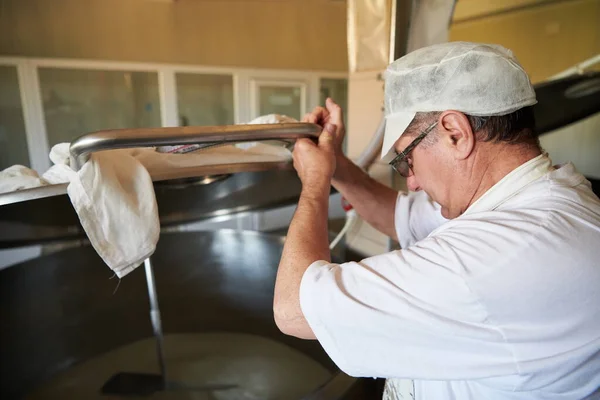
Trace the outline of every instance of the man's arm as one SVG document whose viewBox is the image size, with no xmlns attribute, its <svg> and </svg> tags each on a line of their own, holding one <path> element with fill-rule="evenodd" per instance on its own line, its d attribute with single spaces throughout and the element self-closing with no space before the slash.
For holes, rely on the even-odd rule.
<svg viewBox="0 0 600 400">
<path fill-rule="evenodd" d="M 327 220 L 329 187 L 325 190 L 304 191 L 300 198 L 297 209 L 289 229 L 278 271 L 275 289 L 274 308 L 275 323 L 283 333 L 304 339 L 316 339 L 302 312 L 300 305 L 300 284 L 305 271 L 314 262 L 320 260 L 330 261 L 330 254 L 328 246 L 328 239 Z"/>
<path fill-rule="evenodd" d="M 391 188 L 386 186 L 372 178 L 349 159 L 344 156 L 338 156 L 337 161 L 336 172 L 332 180 L 332 184 L 353 207 L 359 215 L 376 229 L 397 241 L 397 237 L 394 220 L 396 203 L 398 192 Z"/>
<path fill-rule="evenodd" d="M 329 190 L 332 183 L 353 206 L 359 214 L 378 229 L 392 237 L 396 237 L 394 226 L 394 211 L 397 193 L 393 190 L 375 181 L 343 155 L 341 145 L 345 133 L 341 108 L 328 98 L 326 108 L 317 108 L 302 120 L 306 122 L 317 123 L 325 127 L 319 138 L 318 146 L 307 140 L 297 140 L 294 150 L 294 166 L 302 182 L 302 190 L 297 209 L 291 222 L 277 274 L 274 298 L 274 315 L 276 324 L 283 333 L 306 339 L 316 339 L 303 314 L 300 304 L 300 287 L 303 275 L 310 265 L 319 260 L 330 262 L 327 221 Z"/>
<path fill-rule="evenodd" d="M 297 208 L 289 228 L 277 274 L 274 297 L 274 315 L 277 326 L 283 333 L 305 339 L 316 339 L 302 312 L 300 304 L 300 286 L 304 273 L 313 262 L 320 260 L 330 261 L 330 255 L 328 237 L 328 205 L 331 177 L 335 168 L 335 159 L 333 147 L 333 134 L 335 127 L 328 123 L 321 134 L 317 145 L 308 140 L 297 140 L 294 151 L 294 165 L 302 182 L 303 187 Z"/>
</svg>

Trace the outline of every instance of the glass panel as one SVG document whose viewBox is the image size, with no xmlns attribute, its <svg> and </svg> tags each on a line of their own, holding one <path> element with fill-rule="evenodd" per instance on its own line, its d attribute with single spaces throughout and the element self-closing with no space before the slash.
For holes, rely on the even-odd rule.
<svg viewBox="0 0 600 400">
<path fill-rule="evenodd" d="M 320 80 L 320 101 L 319 105 L 324 106 L 327 96 L 333 99 L 342 109 L 344 113 L 344 123 L 347 128 L 348 126 L 348 117 L 347 113 L 348 101 L 348 83 L 347 79 L 333 79 L 325 78 Z M 343 147 L 344 153 L 347 149 L 348 135 L 344 140 Z"/>
<path fill-rule="evenodd" d="M 70 142 L 82 134 L 104 129 L 151 127 L 161 127 L 157 72 L 140 72 L 39 68 L 39 75 L 45 120 L 50 146 L 62 142 Z"/>
<path fill-rule="evenodd" d="M 319 105 L 324 105 L 327 97 L 331 98 L 341 107 L 344 112 L 344 121 L 347 126 L 347 116 L 348 94 L 348 83 L 347 79 L 321 79 L 320 84 L 320 101 Z"/>
<path fill-rule="evenodd" d="M 285 115 L 299 120 L 301 117 L 301 105 L 302 99 L 300 87 L 286 86 L 281 86 L 259 85 L 259 115 L 276 114 Z"/>
<path fill-rule="evenodd" d="M 19 164 L 29 166 L 30 162 L 29 158 L 23 113 L 19 89 L 18 77 L 16 67 L 12 66 L 0 66 L 0 170 L 4 169 L 15 164 Z"/>
<path fill-rule="evenodd" d="M 217 125 L 229 125 L 234 123 L 233 77 L 229 75 L 210 75 L 186 73 L 177 73 L 176 78 L 180 126 Z"/>
</svg>

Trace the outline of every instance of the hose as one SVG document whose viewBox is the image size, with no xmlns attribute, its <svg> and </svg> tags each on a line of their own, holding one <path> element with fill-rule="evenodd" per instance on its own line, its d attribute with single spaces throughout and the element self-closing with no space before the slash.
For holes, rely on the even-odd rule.
<svg viewBox="0 0 600 400">
<path fill-rule="evenodd" d="M 382 118 L 374 134 L 364 150 L 359 156 L 356 163 L 359 167 L 365 171 L 369 171 L 368 170 L 378 157 L 382 147 L 385 128 L 385 118 Z M 330 244 L 329 249 L 333 250 L 336 246 L 347 233 L 354 226 L 358 220 L 358 215 L 351 204 L 343 197 L 341 198 L 342 206 L 346 213 L 346 220 L 342 229 Z"/>
</svg>

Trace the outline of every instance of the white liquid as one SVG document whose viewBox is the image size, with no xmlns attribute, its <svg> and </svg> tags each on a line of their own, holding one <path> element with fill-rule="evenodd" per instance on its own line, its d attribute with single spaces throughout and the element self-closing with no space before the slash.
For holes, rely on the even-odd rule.
<svg viewBox="0 0 600 400">
<path fill-rule="evenodd" d="M 181 390 L 159 392 L 144 398 L 151 399 L 238 400 L 288 400 L 299 399 L 312 392 L 331 378 L 331 372 L 309 357 L 285 345 L 263 337 L 244 334 L 220 333 L 205 333 L 201 334 L 169 334 L 164 337 L 168 382 L 196 387 L 208 384 L 234 384 L 236 388 L 221 391 L 205 392 Z M 159 373 L 154 339 L 148 338 L 117 349 L 81 363 L 57 375 L 32 392 L 26 399 L 32 400 L 43 399 L 122 399 L 126 397 L 101 395 L 100 389 L 116 372 Z"/>
</svg>

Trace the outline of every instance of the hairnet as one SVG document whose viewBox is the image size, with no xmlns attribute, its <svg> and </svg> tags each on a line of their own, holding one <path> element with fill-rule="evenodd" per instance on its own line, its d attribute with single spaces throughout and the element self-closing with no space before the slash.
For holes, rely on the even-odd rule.
<svg viewBox="0 0 600 400">
<path fill-rule="evenodd" d="M 418 112 L 453 110 L 476 116 L 492 116 L 509 114 L 521 108 L 537 103 L 535 93 L 528 76 L 510 50 L 498 45 L 463 42 L 450 42 L 422 48 L 408 54 L 389 65 L 385 73 L 385 104 L 386 128 L 382 150 L 382 159 L 388 155 L 397 141 Z"/>
</svg>

